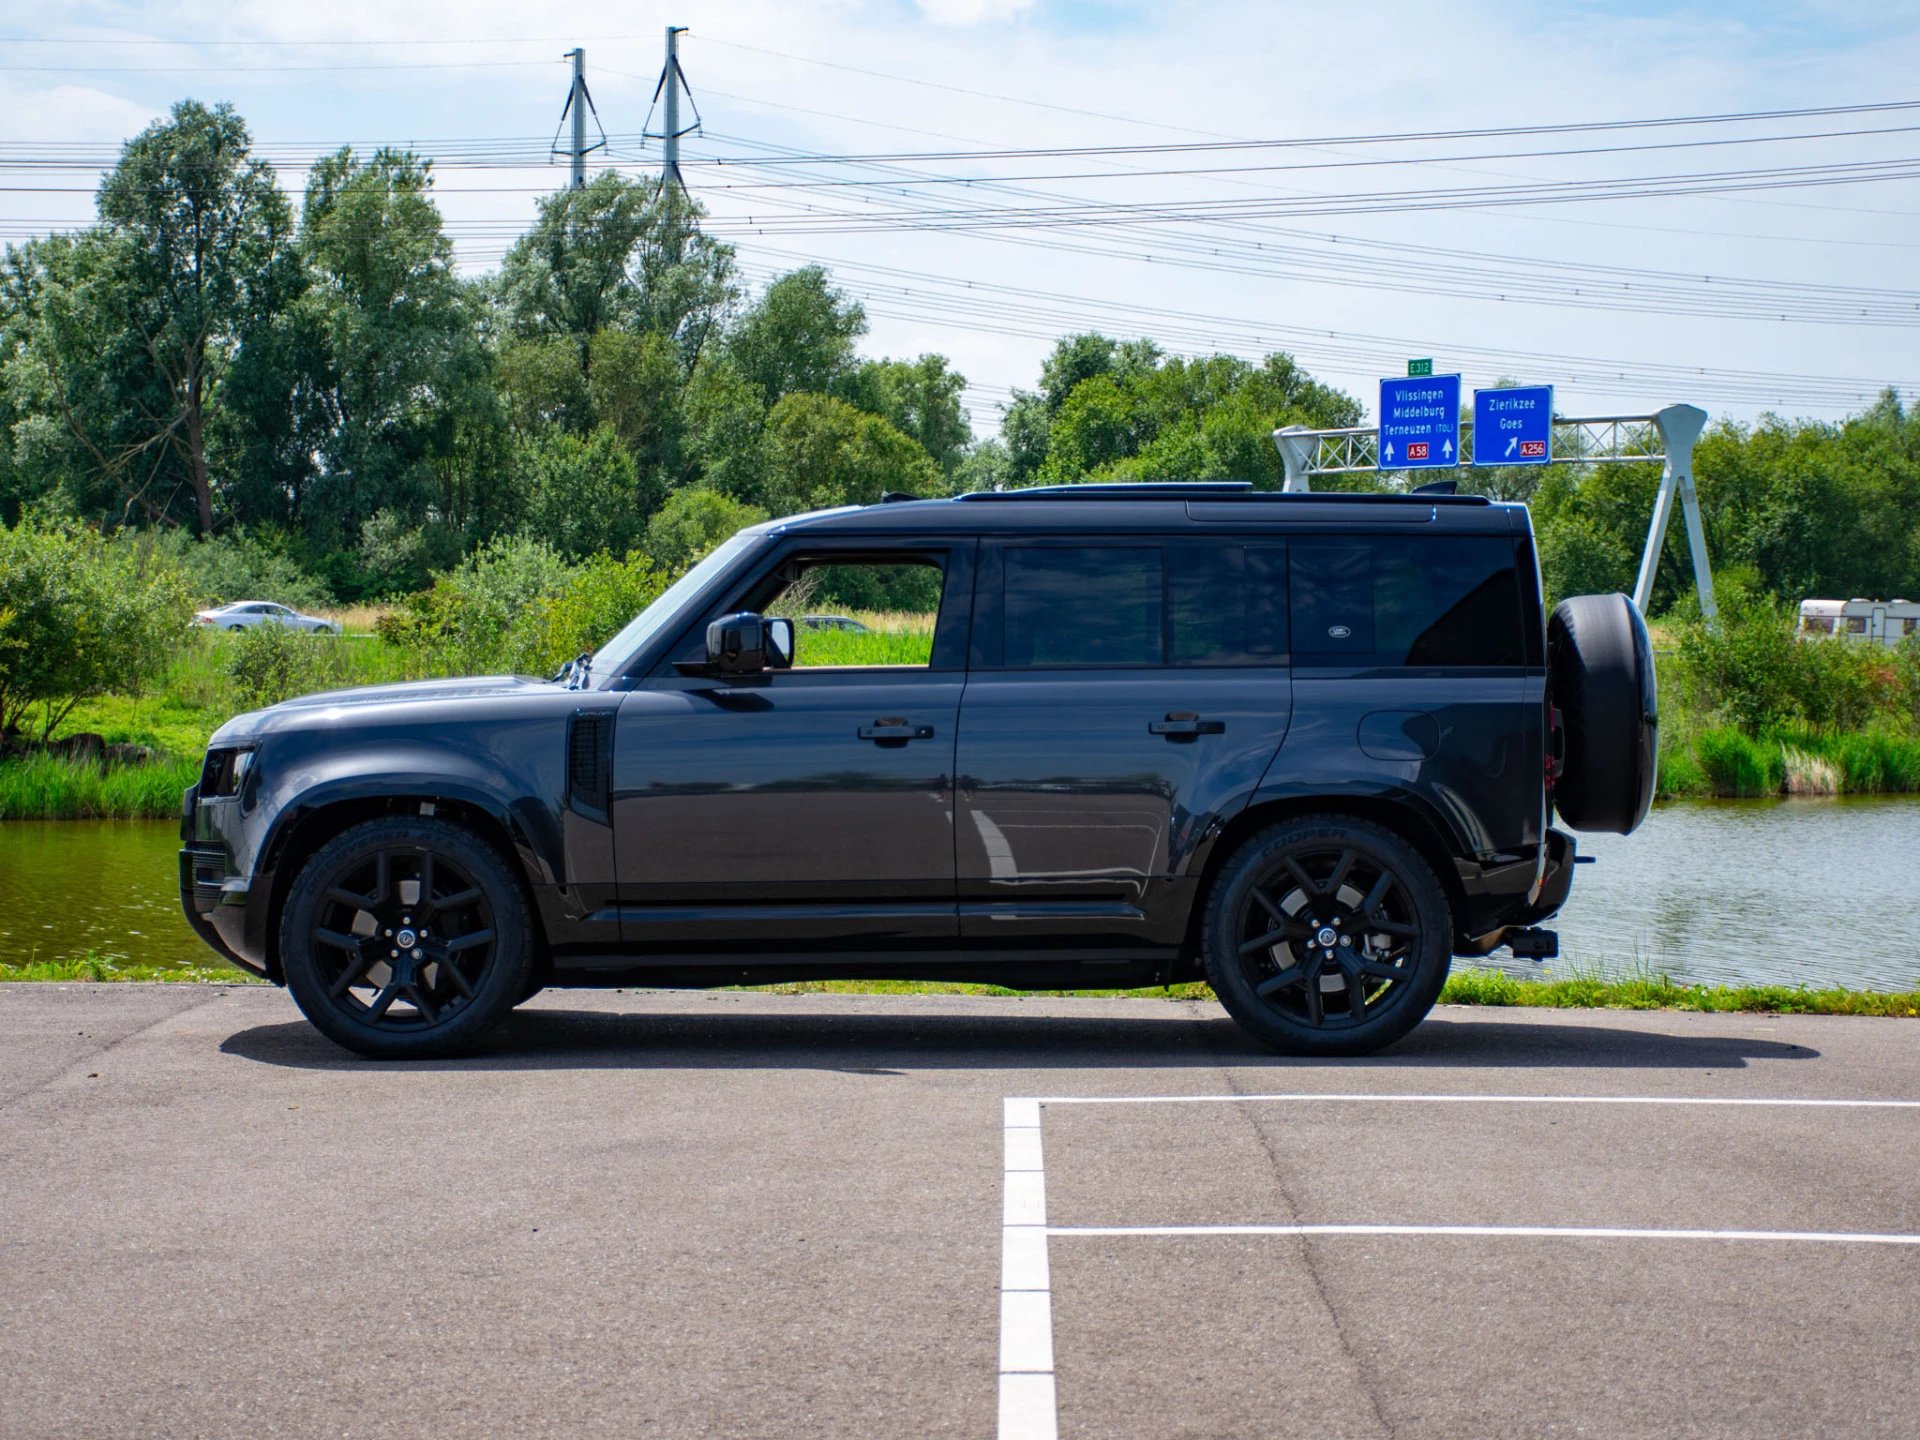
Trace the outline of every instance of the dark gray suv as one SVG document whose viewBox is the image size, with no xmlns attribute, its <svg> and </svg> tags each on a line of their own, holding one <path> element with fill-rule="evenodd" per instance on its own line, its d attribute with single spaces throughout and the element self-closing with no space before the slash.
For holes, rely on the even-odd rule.
<svg viewBox="0 0 1920 1440">
<path fill-rule="evenodd" d="M 318 694 L 233 719 L 214 736 L 201 780 L 184 798 L 181 900 L 193 928 L 233 962 L 287 986 L 312 1023 L 341 1044 L 376 1057 L 436 1056 L 474 1045 L 514 1005 L 545 985 L 713 986 L 826 976 L 984 980 L 1013 987 L 1116 986 L 1205 978 L 1248 1031 L 1290 1054 L 1364 1054 L 1405 1034 L 1429 1011 L 1455 954 L 1554 953 L 1549 919 L 1569 892 L 1575 845 L 1548 821 L 1626 833 L 1643 819 L 1653 790 L 1656 712 L 1646 627 L 1624 596 L 1579 597 L 1544 615 L 1528 511 L 1474 497 L 1294 495 L 1199 483 L 1042 489 L 883 503 L 776 520 L 728 540 L 595 654 L 553 678 L 456 679 Z M 869 616 L 864 632 L 796 627 L 792 619 L 822 604 Z"/>
</svg>

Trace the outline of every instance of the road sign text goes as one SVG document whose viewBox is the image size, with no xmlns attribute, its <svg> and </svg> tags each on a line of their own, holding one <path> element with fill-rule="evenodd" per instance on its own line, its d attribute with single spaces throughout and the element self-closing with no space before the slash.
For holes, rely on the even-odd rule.
<svg viewBox="0 0 1920 1440">
<path fill-rule="evenodd" d="M 1474 397 L 1474 466 L 1551 463 L 1553 386 L 1533 386 L 1476 391 Z"/>
</svg>

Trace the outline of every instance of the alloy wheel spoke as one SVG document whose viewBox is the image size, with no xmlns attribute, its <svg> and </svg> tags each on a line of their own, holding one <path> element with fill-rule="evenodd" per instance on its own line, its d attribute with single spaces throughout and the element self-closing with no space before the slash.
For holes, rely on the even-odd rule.
<svg viewBox="0 0 1920 1440">
<path fill-rule="evenodd" d="M 1368 931 L 1404 938 L 1410 938 L 1418 935 L 1418 927 L 1411 923 L 1390 920 L 1383 917 L 1379 918 L 1368 917 L 1366 922 Z"/>
<path fill-rule="evenodd" d="M 1292 941 L 1306 938 L 1313 932 L 1305 924 L 1286 917 L 1278 927 L 1240 945 L 1238 953 L 1242 956 L 1251 955 L 1285 941 Z"/>
<path fill-rule="evenodd" d="M 440 978 L 450 978 L 463 997 L 469 999 L 473 998 L 474 992 L 471 983 L 455 962 L 450 959 L 442 959 L 437 966 L 436 975 Z"/>
<path fill-rule="evenodd" d="M 1302 988 L 1306 1014 L 1305 1018 L 1309 1024 L 1318 1027 L 1324 1023 L 1324 1001 L 1320 986 L 1321 967 L 1317 962 L 1310 966 Z"/>
<path fill-rule="evenodd" d="M 331 887 L 325 893 L 325 898 L 329 901 L 362 912 L 370 912 L 376 902 L 373 897 L 357 894 L 340 887 Z"/>
<path fill-rule="evenodd" d="M 330 998 L 337 1000 L 356 984 L 363 980 L 368 967 L 363 955 L 357 962 L 348 966 L 334 982 L 329 991 Z"/>
<path fill-rule="evenodd" d="M 1322 893 L 1321 887 L 1293 856 L 1287 856 L 1284 862 L 1286 867 L 1306 896 L 1312 896 Z"/>
<path fill-rule="evenodd" d="M 376 1023 L 385 1015 L 400 992 L 400 986 L 390 981 L 369 1004 L 365 1017 L 366 1023 Z"/>
<path fill-rule="evenodd" d="M 313 932 L 313 938 L 318 943 L 351 953 L 357 957 L 363 955 L 364 949 L 361 938 L 326 928 L 316 928 Z"/>
<path fill-rule="evenodd" d="M 1393 887 L 1394 879 L 1392 872 L 1383 869 L 1358 908 L 1361 914 L 1371 919 Z"/>
<path fill-rule="evenodd" d="M 1261 982 L 1255 988 L 1255 994 L 1264 999 L 1276 991 L 1301 982 L 1305 971 L 1301 965 L 1296 964 Z"/>
<path fill-rule="evenodd" d="M 425 1021 L 430 1025 L 437 1022 L 439 1015 L 438 1008 L 433 1005 L 427 994 L 427 987 L 416 983 L 406 987 L 408 996 Z"/>
<path fill-rule="evenodd" d="M 1346 849 L 1341 854 L 1331 875 L 1321 888 L 1323 894 L 1332 895 L 1337 893 L 1356 860 L 1356 852 Z"/>
<path fill-rule="evenodd" d="M 457 909 L 464 905 L 470 904 L 481 898 L 481 891 L 476 888 L 469 888 L 449 896 L 437 898 L 423 897 L 423 906 L 431 913 Z"/>
<path fill-rule="evenodd" d="M 1356 968 L 1350 963 L 1344 963 L 1340 966 L 1345 983 L 1350 1016 L 1357 1021 L 1365 1020 L 1367 1012 L 1367 996 Z"/>
<path fill-rule="evenodd" d="M 475 931 L 445 942 L 445 951 L 449 956 L 492 942 L 495 937 L 495 931 L 489 928 Z"/>
<path fill-rule="evenodd" d="M 1398 981 L 1406 978 L 1408 971 L 1387 962 L 1362 959 L 1356 962 L 1356 968 L 1360 974 L 1369 978 L 1391 981 Z"/>
</svg>

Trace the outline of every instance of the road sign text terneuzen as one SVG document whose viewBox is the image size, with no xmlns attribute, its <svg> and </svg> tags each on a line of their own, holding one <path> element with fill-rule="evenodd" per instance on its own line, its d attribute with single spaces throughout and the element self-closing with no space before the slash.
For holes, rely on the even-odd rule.
<svg viewBox="0 0 1920 1440">
<path fill-rule="evenodd" d="M 1458 463 L 1461 376 L 1453 375 L 1381 379 L 1380 385 L 1378 466 L 1381 470 L 1452 467 Z"/>
<path fill-rule="evenodd" d="M 1551 460 L 1553 389 L 1550 385 L 1475 391 L 1474 401 L 1474 466 L 1550 464 Z"/>
</svg>

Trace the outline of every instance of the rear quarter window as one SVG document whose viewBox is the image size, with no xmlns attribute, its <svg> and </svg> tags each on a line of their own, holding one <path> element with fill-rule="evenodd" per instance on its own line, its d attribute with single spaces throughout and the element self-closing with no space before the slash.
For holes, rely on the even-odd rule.
<svg viewBox="0 0 1920 1440">
<path fill-rule="evenodd" d="M 1293 618 L 1293 649 L 1295 664 L 1437 667 L 1519 666 L 1525 663 L 1525 633 L 1513 542 L 1505 537 L 1296 537 L 1291 544 L 1290 584 Z"/>
</svg>

